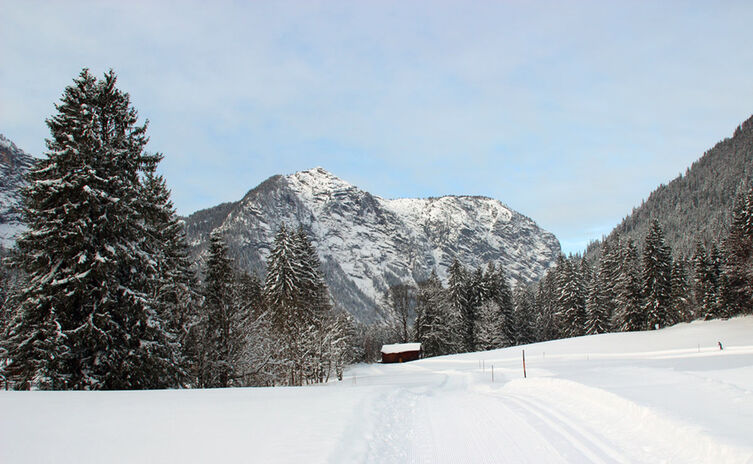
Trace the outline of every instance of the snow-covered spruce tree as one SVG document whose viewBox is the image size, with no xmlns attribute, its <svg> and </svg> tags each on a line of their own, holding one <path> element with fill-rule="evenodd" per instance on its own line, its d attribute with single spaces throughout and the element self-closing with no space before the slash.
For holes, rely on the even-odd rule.
<svg viewBox="0 0 753 464">
<path fill-rule="evenodd" d="M 460 316 L 461 328 L 462 351 L 470 352 L 474 349 L 475 310 L 469 290 L 471 280 L 466 270 L 456 258 L 448 269 L 448 289 L 450 297 L 450 302 L 454 312 Z"/>
<path fill-rule="evenodd" d="M 695 317 L 703 317 L 709 312 L 708 303 L 708 295 L 713 291 L 713 287 L 711 283 L 710 264 L 708 258 L 706 249 L 701 241 L 697 241 L 694 254 L 692 258 L 693 268 L 693 286 L 694 308 Z"/>
<path fill-rule="evenodd" d="M 536 329 L 536 341 L 545 341 L 559 338 L 561 332 L 556 315 L 557 314 L 556 289 L 556 268 L 549 271 L 539 283 L 536 295 L 535 303 L 536 319 L 535 325 Z"/>
<path fill-rule="evenodd" d="M 0 245 L 0 341 L 3 340 L 10 319 L 11 311 L 11 278 L 9 270 L 6 266 L 6 253 L 4 248 Z M 3 347 L 0 343 L 0 360 L 3 359 L 2 353 Z"/>
<path fill-rule="evenodd" d="M 749 313 L 753 312 L 753 186 L 746 191 L 738 194 L 733 211 L 733 218 L 729 233 L 724 245 L 726 260 L 724 271 L 727 280 L 728 290 L 730 297 L 730 313 L 737 314 L 742 312 Z"/>
<path fill-rule="evenodd" d="M 564 337 L 573 337 L 583 335 L 585 332 L 586 321 L 585 304 L 585 292 L 579 275 L 575 268 L 574 263 L 569 259 L 563 259 L 560 264 L 557 283 L 558 291 L 557 305 L 558 309 L 557 317 L 563 330 Z"/>
<path fill-rule="evenodd" d="M 276 382 L 274 364 L 281 356 L 279 345 L 274 338 L 268 311 L 264 304 L 263 297 L 262 284 L 256 275 L 243 272 L 237 277 L 235 291 L 236 305 L 240 310 L 240 314 L 244 315 L 242 326 L 238 328 L 244 338 L 242 351 L 237 358 L 236 369 L 236 380 L 233 384 L 248 386 L 267 386 L 272 385 Z"/>
<path fill-rule="evenodd" d="M 671 277 L 672 299 L 672 306 L 677 316 L 677 321 L 684 321 L 688 322 L 692 320 L 693 310 L 691 300 L 691 291 L 687 273 L 687 260 L 679 259 L 673 264 Z"/>
<path fill-rule="evenodd" d="M 588 289 L 585 312 L 586 310 L 585 331 L 586 334 L 597 334 L 609 332 L 611 328 L 610 319 L 608 312 L 608 305 L 604 290 L 604 285 L 600 273 L 596 273 L 590 282 Z"/>
<path fill-rule="evenodd" d="M 600 259 L 597 277 L 600 281 L 600 292 L 603 299 L 602 302 L 609 318 L 613 318 L 618 306 L 618 290 L 616 286 L 620 279 L 625 252 L 619 236 L 612 238 L 607 238 L 604 242 Z"/>
<path fill-rule="evenodd" d="M 6 252 L 4 248 L 0 245 L 0 388 L 6 388 L 7 376 L 5 370 L 5 360 L 7 357 L 7 350 L 2 342 L 5 338 L 11 318 L 11 315 L 14 311 L 12 297 L 13 292 L 11 274 L 5 263 Z"/>
<path fill-rule="evenodd" d="M 304 314 L 303 304 L 299 290 L 302 271 L 296 255 L 296 242 L 283 223 L 275 237 L 273 247 L 267 262 L 267 273 L 264 286 L 264 296 L 266 305 L 270 313 L 270 320 L 274 334 L 281 347 L 281 357 L 277 363 L 279 381 L 293 385 L 303 385 L 303 368 L 302 364 L 304 353 L 301 336 L 310 327 Z"/>
<path fill-rule="evenodd" d="M 460 352 L 463 346 L 460 314 L 456 312 L 451 303 L 448 291 L 443 288 L 441 283 L 434 270 L 427 280 L 419 283 L 417 295 L 415 332 L 417 341 L 421 343 L 425 356 L 436 356 Z"/>
<path fill-rule="evenodd" d="M 10 363 L 8 370 L 17 388 L 68 389 L 120 389 L 175 387 L 174 354 L 169 327 L 151 298 L 151 291 L 158 272 L 151 254 L 142 196 L 141 175 L 153 170 L 160 158 L 143 152 L 147 143 L 146 124 L 137 126 L 137 113 L 131 106 L 128 94 L 116 89 L 116 75 L 111 70 L 99 81 L 85 69 L 64 92 L 55 115 L 46 121 L 52 136 L 47 141 L 47 158 L 39 161 L 29 172 L 25 198 L 25 216 L 29 230 L 16 241 L 19 253 L 15 263 L 29 277 L 6 341 Z"/>
<path fill-rule="evenodd" d="M 643 293 L 645 300 L 646 329 L 659 329 L 675 322 L 675 317 L 671 303 L 671 273 L 672 265 L 671 250 L 665 243 L 663 231 L 658 221 L 654 219 L 646 239 L 643 254 Z"/>
<path fill-rule="evenodd" d="M 321 271 L 321 264 L 315 248 L 301 226 L 296 233 L 294 238 L 296 243 L 296 259 L 300 262 L 301 276 L 301 281 L 298 286 L 303 309 L 299 315 L 307 326 L 303 328 L 309 335 L 309 344 L 304 346 L 305 352 L 303 363 L 305 381 L 309 383 L 321 382 L 327 380 L 335 366 L 335 360 L 334 345 L 344 340 L 344 328 L 337 322 L 342 322 L 333 311 L 330 294 Z"/>
<path fill-rule="evenodd" d="M 302 228 L 299 228 L 294 237 L 295 245 L 296 255 L 301 273 L 299 291 L 301 294 L 301 300 L 304 301 L 308 309 L 305 313 L 315 323 L 326 319 L 331 316 L 332 305 L 329 290 L 324 280 L 321 270 L 321 263 L 315 248 Z"/>
<path fill-rule="evenodd" d="M 484 351 L 498 348 L 504 346 L 509 346 L 508 340 L 503 336 L 500 324 L 500 309 L 498 304 L 492 299 L 488 299 L 483 301 L 477 310 L 477 314 L 475 332 L 475 349 Z"/>
<path fill-rule="evenodd" d="M 280 343 L 283 353 L 279 363 L 280 371 L 279 381 L 293 385 L 301 385 L 305 382 L 321 382 L 328 373 L 323 371 L 331 365 L 326 348 L 332 338 L 336 318 L 332 311 L 328 290 L 321 275 L 318 257 L 312 245 L 303 233 L 290 233 L 283 224 L 277 234 L 272 251 L 268 260 L 264 291 L 265 302 L 269 311 L 273 330 Z"/>
<path fill-rule="evenodd" d="M 533 287 L 527 286 L 519 286 L 514 289 L 513 296 L 514 306 L 513 321 L 515 337 L 514 344 L 518 345 L 536 342 L 534 325 L 535 321 L 535 296 L 533 292 Z"/>
<path fill-rule="evenodd" d="M 643 330 L 646 325 L 646 318 L 642 294 L 642 276 L 637 248 L 632 240 L 628 239 L 624 249 L 624 255 L 620 274 L 615 286 L 617 309 L 613 316 L 614 321 L 613 326 L 620 331 L 636 331 Z"/>
<path fill-rule="evenodd" d="M 517 336 L 514 318 L 514 308 L 512 291 L 508 282 L 503 268 L 490 263 L 483 277 L 486 294 L 485 300 L 481 303 L 493 302 L 497 310 L 496 316 L 490 321 L 492 325 L 489 329 L 495 332 L 494 339 L 496 344 L 491 348 L 499 348 L 513 345 Z"/>
<path fill-rule="evenodd" d="M 148 172 L 143 180 L 144 190 L 143 198 L 149 249 L 157 268 L 157 276 L 151 283 L 151 298 L 163 321 L 168 325 L 170 335 L 168 342 L 172 356 L 171 365 L 177 368 L 172 371 L 176 377 L 173 383 L 178 384 L 192 383 L 190 372 L 195 362 L 196 351 L 192 349 L 188 337 L 189 331 L 198 320 L 199 295 L 197 293 L 197 280 L 191 267 L 184 225 L 177 215 L 164 179 L 153 172 Z"/>
<path fill-rule="evenodd" d="M 718 248 L 715 244 L 711 245 L 708 251 L 699 243 L 696 247 L 696 252 L 694 256 L 695 271 L 694 286 L 697 305 L 697 312 L 698 316 L 706 320 L 724 317 L 728 315 L 726 306 L 722 305 L 722 301 L 720 293 L 720 289 L 722 270 L 722 258 Z"/>
<path fill-rule="evenodd" d="M 235 273 L 228 254 L 228 250 L 220 231 L 215 231 L 210 235 L 209 256 L 206 266 L 203 293 L 204 300 L 201 311 L 202 316 L 193 329 L 191 344 L 195 346 L 196 353 L 196 374 L 198 386 L 202 388 L 218 388 L 231 386 L 239 375 L 238 362 L 244 352 L 245 335 L 243 329 L 247 315 L 239 305 L 236 293 L 237 286 Z"/>
</svg>

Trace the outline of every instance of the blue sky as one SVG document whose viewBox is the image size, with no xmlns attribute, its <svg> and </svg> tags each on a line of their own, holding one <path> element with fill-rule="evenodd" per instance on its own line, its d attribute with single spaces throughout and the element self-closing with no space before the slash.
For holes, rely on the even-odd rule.
<svg viewBox="0 0 753 464">
<path fill-rule="evenodd" d="M 658 185 L 672 179 L 753 113 L 753 49 L 750 28 L 753 21 L 752 2 L 535 1 L 483 2 L 412 1 L 140 2 L 18 1 L 0 0 L 3 20 L 0 36 L 0 131 L 30 153 L 44 153 L 45 124 L 64 88 L 86 66 L 99 75 L 112 67 L 142 118 L 150 119 L 150 150 L 166 154 L 161 167 L 181 215 L 240 197 L 267 177 L 320 166 L 372 193 L 388 198 L 472 194 L 495 197 L 556 234 L 566 252 L 581 251 L 589 241 L 609 231 Z"/>
</svg>

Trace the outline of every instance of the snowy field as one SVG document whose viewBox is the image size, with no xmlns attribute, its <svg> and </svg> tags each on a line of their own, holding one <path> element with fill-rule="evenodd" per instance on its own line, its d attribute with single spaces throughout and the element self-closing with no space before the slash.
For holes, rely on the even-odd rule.
<svg viewBox="0 0 753 464">
<path fill-rule="evenodd" d="M 610 334 L 550 342 L 488 352 L 449 356 L 396 365 L 363 365 L 349 369 L 345 381 L 316 387 L 142 392 L 0 392 L 0 463 L 113 463 L 226 462 L 513 463 L 753 463 L 753 316 L 726 321 L 696 322 L 653 332 Z M 522 379 L 521 350 L 525 347 L 528 378 Z"/>
</svg>

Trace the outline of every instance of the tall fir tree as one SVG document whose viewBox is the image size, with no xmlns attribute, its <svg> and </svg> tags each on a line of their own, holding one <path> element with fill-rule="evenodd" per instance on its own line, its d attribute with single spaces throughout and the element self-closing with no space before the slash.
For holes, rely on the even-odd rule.
<svg viewBox="0 0 753 464">
<path fill-rule="evenodd" d="M 587 295 L 586 308 L 585 334 L 595 334 L 606 333 L 610 331 L 611 327 L 607 304 L 602 285 L 602 280 L 598 278 L 598 273 L 590 282 Z"/>
<path fill-rule="evenodd" d="M 472 276 L 468 276 L 466 269 L 455 259 L 448 270 L 448 288 L 450 296 L 450 302 L 454 312 L 459 315 L 461 323 L 460 325 L 462 344 L 462 351 L 470 352 L 474 350 L 475 338 L 475 309 L 474 305 L 476 297 L 472 294 L 471 290 L 473 281 Z"/>
<path fill-rule="evenodd" d="M 141 176 L 153 171 L 160 157 L 146 154 L 146 124 L 140 125 L 128 95 L 116 88 L 116 76 L 111 70 L 99 81 L 85 69 L 63 93 L 55 115 L 46 121 L 52 136 L 47 141 L 47 155 L 30 170 L 25 191 L 25 217 L 29 230 L 16 241 L 19 252 L 14 264 L 29 276 L 6 340 L 9 362 L 8 371 L 17 388 L 88 389 L 120 389 L 176 387 L 169 325 L 152 299 L 151 290 L 159 272 L 151 255 L 144 209 Z"/>
<path fill-rule="evenodd" d="M 275 238 L 274 245 L 267 264 L 267 274 L 264 287 L 264 298 L 271 317 L 272 327 L 282 346 L 282 353 L 279 364 L 281 369 L 280 382 L 295 385 L 301 385 L 308 382 L 318 382 L 328 375 L 332 352 L 326 348 L 333 336 L 336 325 L 336 316 L 332 311 L 329 293 L 321 273 L 319 261 L 315 249 L 303 232 L 290 232 L 283 224 Z"/>
<path fill-rule="evenodd" d="M 703 317 L 710 312 L 709 301 L 708 295 L 713 292 L 713 287 L 711 281 L 711 269 L 706 250 L 702 242 L 698 241 L 696 244 L 695 251 L 692 259 L 693 265 L 693 286 L 694 308 L 695 317 Z"/>
<path fill-rule="evenodd" d="M 145 223 L 148 236 L 149 251 L 152 256 L 158 270 L 156 279 L 151 282 L 151 297 L 161 317 L 169 329 L 168 347 L 172 355 L 170 366 L 166 366 L 167 371 L 174 375 L 173 384 L 184 384 L 191 381 L 190 371 L 195 361 L 195 352 L 190 345 L 189 332 L 198 318 L 198 308 L 200 297 L 197 292 L 197 281 L 191 266 L 184 225 L 177 215 L 164 178 L 148 171 L 144 179 L 144 192 L 142 196 L 145 214 Z"/>
<path fill-rule="evenodd" d="M 458 352 L 462 350 L 463 346 L 460 327 L 461 322 L 459 313 L 455 312 L 448 295 L 448 291 L 444 289 L 434 270 L 427 281 L 419 283 L 417 294 L 415 331 L 417 340 L 422 344 L 422 349 L 425 356 L 436 356 Z"/>
<path fill-rule="evenodd" d="M 196 343 L 199 349 L 197 369 L 198 385 L 203 388 L 219 388 L 232 386 L 236 378 L 241 374 L 238 363 L 244 352 L 245 335 L 242 329 L 248 314 L 238 303 L 236 275 L 228 254 L 228 249 L 220 231 L 215 231 L 210 235 L 209 256 L 206 265 L 203 294 L 204 298 L 202 312 L 203 319 L 199 322 L 196 332 Z"/>
<path fill-rule="evenodd" d="M 622 331 L 636 331 L 643 330 L 646 324 L 642 291 L 642 275 L 638 250 L 632 240 L 628 240 L 624 248 L 624 255 L 620 274 L 615 287 L 618 310 L 613 314 L 614 326 Z"/>
<path fill-rule="evenodd" d="M 560 337 L 560 332 L 557 319 L 557 303 L 555 295 L 557 289 L 556 280 L 556 267 L 547 273 L 543 279 L 539 282 L 535 300 L 536 316 L 536 341 L 543 341 L 552 340 Z"/>
<path fill-rule="evenodd" d="M 557 317 L 564 336 L 569 337 L 579 336 L 584 334 L 586 325 L 585 294 L 579 274 L 572 260 L 563 258 L 560 262 L 560 268 L 558 271 L 558 283 L 557 281 L 558 293 L 557 300 L 558 310 Z"/>
<path fill-rule="evenodd" d="M 643 288 L 646 322 L 646 329 L 658 329 L 674 323 L 676 316 L 673 312 L 672 304 L 671 281 L 672 260 L 670 247 L 665 243 L 663 231 L 658 221 L 654 219 L 646 239 L 643 254 Z"/>
<path fill-rule="evenodd" d="M 688 278 L 687 267 L 688 267 L 687 260 L 683 259 L 677 259 L 672 267 L 671 282 L 671 293 L 672 291 L 671 303 L 677 316 L 677 321 L 684 321 L 688 322 L 692 320 L 693 311 L 692 307 L 691 288 Z"/>
<path fill-rule="evenodd" d="M 497 314 L 490 320 L 491 326 L 489 329 L 495 333 L 493 348 L 499 348 L 514 345 L 516 336 L 516 328 L 514 318 L 514 304 L 512 291 L 503 268 L 496 266 L 490 262 L 484 275 L 485 286 L 487 289 L 487 300 L 494 303 L 493 307 L 497 309 Z"/>
<path fill-rule="evenodd" d="M 477 309 L 477 317 L 475 321 L 476 326 L 474 330 L 475 339 L 474 348 L 477 351 L 484 351 L 499 348 L 503 346 L 511 344 L 503 334 L 500 325 L 500 309 L 498 304 L 492 299 L 486 299 Z"/>
<path fill-rule="evenodd" d="M 535 315 L 535 310 L 536 304 L 534 291 L 531 286 L 517 286 L 513 293 L 514 308 L 513 319 L 515 337 L 513 343 L 516 345 L 532 343 L 536 341 L 535 324 L 536 320 Z"/>
<path fill-rule="evenodd" d="M 618 235 L 613 238 L 605 239 L 599 263 L 598 278 L 600 281 L 600 290 L 606 312 L 610 320 L 614 318 L 618 308 L 618 290 L 617 286 L 621 276 L 623 263 L 626 252 L 622 241 Z"/>
<path fill-rule="evenodd" d="M 726 260 L 724 271 L 726 278 L 729 310 L 730 314 L 753 313 L 753 186 L 746 191 L 742 191 L 738 194 L 733 211 L 733 217 L 728 236 L 724 243 Z"/>
</svg>

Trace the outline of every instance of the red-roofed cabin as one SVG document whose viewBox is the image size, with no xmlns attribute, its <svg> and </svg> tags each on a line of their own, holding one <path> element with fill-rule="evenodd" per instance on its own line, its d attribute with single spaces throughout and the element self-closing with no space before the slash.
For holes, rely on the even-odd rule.
<svg viewBox="0 0 753 464">
<path fill-rule="evenodd" d="M 382 363 L 400 363 L 419 359 L 421 352 L 421 343 L 403 343 L 401 344 L 397 344 L 383 345 L 381 350 L 382 358 Z"/>
</svg>

